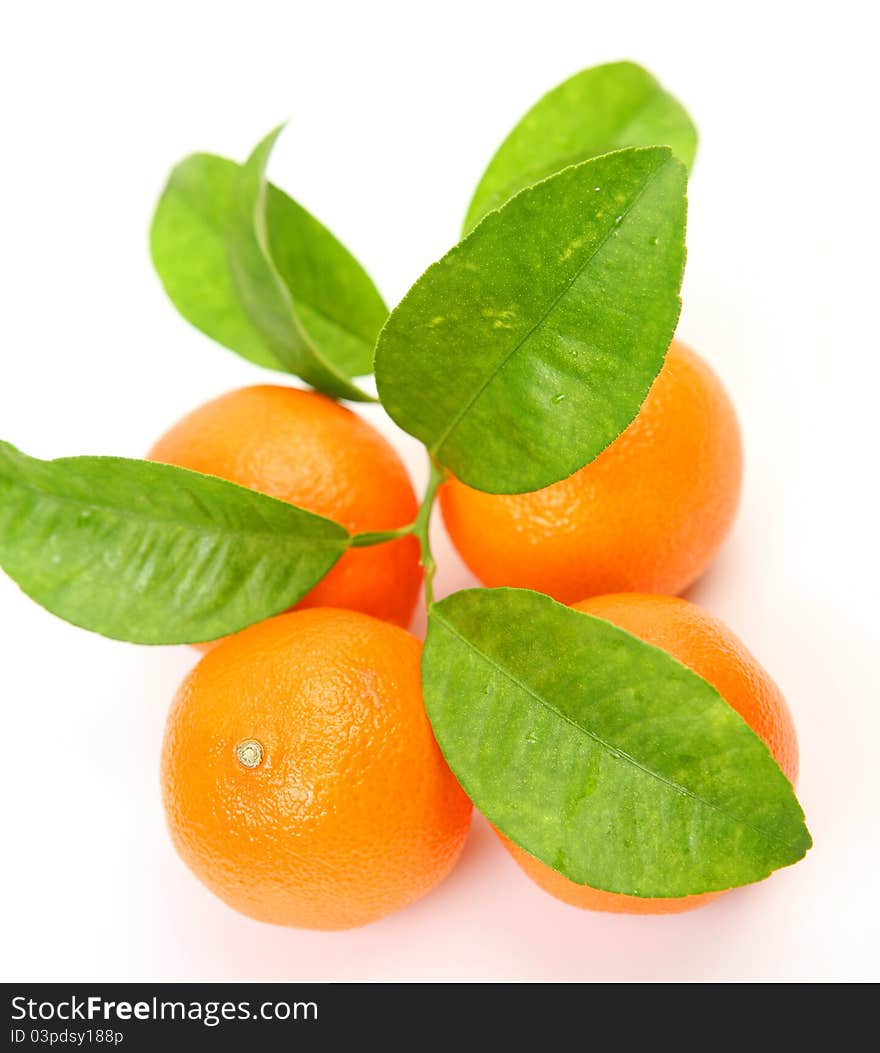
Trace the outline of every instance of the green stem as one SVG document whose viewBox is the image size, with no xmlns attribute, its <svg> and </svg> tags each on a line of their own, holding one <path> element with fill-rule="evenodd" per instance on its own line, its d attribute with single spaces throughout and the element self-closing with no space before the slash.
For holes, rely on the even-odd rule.
<svg viewBox="0 0 880 1053">
<path fill-rule="evenodd" d="M 433 581 L 436 565 L 431 551 L 429 533 L 431 514 L 438 489 L 445 477 L 445 471 L 431 458 L 427 487 L 415 521 L 412 525 L 411 532 L 419 539 L 421 550 L 421 562 L 425 572 L 425 592 L 426 604 L 429 610 L 433 603 Z"/>
<path fill-rule="evenodd" d="M 351 547 L 356 548 L 378 545 L 411 534 L 418 538 L 421 552 L 421 563 L 425 572 L 425 590 L 427 607 L 433 604 L 433 579 L 436 567 L 430 546 L 429 531 L 432 511 L 438 489 L 445 477 L 445 471 L 430 458 L 429 478 L 425 494 L 414 521 L 409 525 L 391 530 L 359 533 L 352 536 Z"/>
</svg>

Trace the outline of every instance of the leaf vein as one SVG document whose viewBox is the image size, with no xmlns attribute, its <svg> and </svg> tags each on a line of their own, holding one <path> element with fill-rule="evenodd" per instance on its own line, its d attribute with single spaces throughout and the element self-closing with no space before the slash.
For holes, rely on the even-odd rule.
<svg viewBox="0 0 880 1053">
<path fill-rule="evenodd" d="M 226 536 L 259 539 L 277 540 L 292 537 L 276 531 L 253 531 L 237 528 L 224 528 L 210 523 L 205 530 L 197 524 L 191 524 L 182 519 L 165 516 L 152 516 L 130 512 L 113 505 L 82 499 L 59 493 L 38 486 L 29 481 L 24 481 L 6 476 L 11 485 L 55 501 L 62 504 L 68 504 L 82 509 L 111 514 L 127 522 L 138 522 L 153 526 L 168 524 L 190 533 L 213 536 Z M 297 536 L 298 540 L 307 541 L 311 544 L 337 546 L 341 543 L 347 543 L 348 538 L 302 537 Z M 291 510 L 304 511 L 296 506 L 290 505 Z M 262 495 L 283 505 L 287 503 Z M 253 495 L 257 491 L 247 491 Z"/>
</svg>

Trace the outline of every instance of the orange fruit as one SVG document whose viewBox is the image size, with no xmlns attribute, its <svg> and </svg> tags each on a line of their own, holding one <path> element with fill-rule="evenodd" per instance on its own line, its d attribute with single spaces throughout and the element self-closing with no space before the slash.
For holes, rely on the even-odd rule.
<svg viewBox="0 0 880 1053">
<path fill-rule="evenodd" d="M 418 503 L 406 470 L 393 448 L 375 429 L 350 410 L 315 392 L 279 386 L 259 385 L 232 391 L 194 410 L 161 436 L 148 455 L 149 459 L 214 475 L 297 505 L 338 522 L 352 532 L 380 531 L 406 526 L 415 518 Z M 294 606 L 298 608 L 329 606 L 354 609 L 405 627 L 411 621 L 422 578 L 417 539 L 408 536 L 379 545 L 347 551 L 324 579 Z"/>
<path fill-rule="evenodd" d="M 232 907 L 260 921 L 316 929 L 344 929 L 369 923 L 418 899 L 445 877 L 458 857 L 469 827 L 472 807 L 442 758 L 423 707 L 420 679 L 420 642 L 403 629 L 356 612 L 325 608 L 282 614 L 225 639 L 201 660 L 177 692 L 167 723 L 161 768 L 164 800 L 171 836 L 181 857 L 205 885 Z"/>
<path fill-rule="evenodd" d="M 706 568 L 727 533 L 738 506 L 742 468 L 741 440 L 735 411 L 718 378 L 700 357 L 675 341 L 635 421 L 597 459 L 568 478 L 536 492 L 514 495 L 493 495 L 474 490 L 453 478 L 445 483 L 439 496 L 447 531 L 468 567 L 486 586 L 521 586 L 544 592 L 569 604 L 586 596 L 619 591 L 678 593 L 687 588 Z"/>
<path fill-rule="evenodd" d="M 664 649 L 711 684 L 765 743 L 787 778 L 794 784 L 798 771 L 798 749 L 796 733 L 787 704 L 777 685 L 730 629 L 696 605 L 678 598 L 652 595 L 620 594 L 597 597 L 574 604 L 574 608 L 604 619 L 648 643 Z M 722 895 L 722 891 L 662 900 L 605 892 L 570 881 L 502 836 L 502 841 L 525 872 L 548 893 L 569 904 L 586 909 L 624 913 L 661 914 L 685 911 L 702 905 Z"/>
</svg>

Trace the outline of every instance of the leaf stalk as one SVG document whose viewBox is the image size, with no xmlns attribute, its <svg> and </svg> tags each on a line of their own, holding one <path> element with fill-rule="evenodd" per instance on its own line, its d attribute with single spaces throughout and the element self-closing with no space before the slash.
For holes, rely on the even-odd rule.
<svg viewBox="0 0 880 1053">
<path fill-rule="evenodd" d="M 431 457 L 429 463 L 429 476 L 426 490 L 415 521 L 412 526 L 412 532 L 419 540 L 421 552 L 421 561 L 425 574 L 425 597 L 426 605 L 429 610 L 433 604 L 433 580 L 436 569 L 436 565 L 430 546 L 430 524 L 433 507 L 439 487 L 445 478 L 445 470 Z"/>
<path fill-rule="evenodd" d="M 409 535 L 415 536 L 419 541 L 421 553 L 420 561 L 425 573 L 425 583 L 426 603 L 429 608 L 433 603 L 433 577 L 436 570 L 436 564 L 431 551 L 429 534 L 431 516 L 438 489 L 445 478 L 445 471 L 431 456 L 427 487 L 415 520 L 406 526 L 390 530 L 358 533 L 352 536 L 349 543 L 352 548 L 370 547 L 388 542 Z"/>
</svg>

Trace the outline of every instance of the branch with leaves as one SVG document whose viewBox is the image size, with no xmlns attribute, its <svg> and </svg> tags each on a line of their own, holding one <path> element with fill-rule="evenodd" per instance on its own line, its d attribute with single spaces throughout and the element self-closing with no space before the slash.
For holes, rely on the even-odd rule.
<svg viewBox="0 0 880 1053">
<path fill-rule="evenodd" d="M 428 631 L 422 660 L 427 713 L 447 761 L 475 805 L 511 840 L 572 880 L 611 892 L 675 898 L 750 883 L 802 857 L 811 843 L 795 793 L 765 746 L 715 689 L 668 654 L 599 619 L 522 589 L 472 589 L 434 602 L 428 529 L 436 492 L 447 472 L 481 492 L 517 494 L 548 486 L 589 464 L 632 423 L 661 368 L 678 320 L 685 250 L 687 172 L 696 151 L 696 131 L 686 112 L 646 71 L 626 62 L 585 70 L 550 92 L 515 127 L 484 172 L 467 213 L 464 238 L 427 269 L 390 314 L 365 270 L 324 226 L 265 177 L 277 130 L 263 139 L 243 165 L 211 154 L 192 154 L 173 170 L 157 207 L 151 231 L 151 255 L 167 294 L 182 316 L 208 336 L 257 365 L 289 374 L 333 399 L 371 400 L 355 381 L 374 370 L 380 402 L 395 422 L 425 445 L 432 471 L 417 519 L 398 530 L 354 535 L 329 519 L 211 476 L 160 464 L 109 457 L 74 457 L 42 462 L 0 443 L 0 563 L 27 594 L 59 617 L 106 636 L 149 645 L 213 640 L 287 609 L 317 584 L 348 548 L 375 545 L 409 533 L 418 537 L 427 574 Z"/>
</svg>

